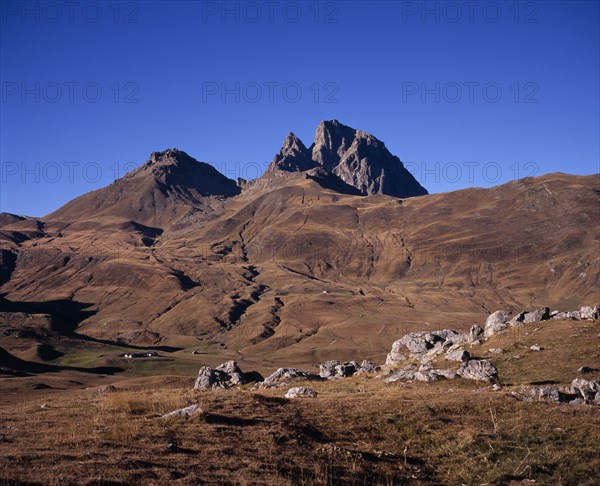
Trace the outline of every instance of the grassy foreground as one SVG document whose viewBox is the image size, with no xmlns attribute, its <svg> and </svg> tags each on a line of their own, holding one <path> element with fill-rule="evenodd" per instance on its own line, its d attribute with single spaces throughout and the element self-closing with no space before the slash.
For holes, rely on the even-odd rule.
<svg viewBox="0 0 600 486">
<path fill-rule="evenodd" d="M 198 392 L 192 390 L 193 378 L 173 376 L 138 377 L 116 382 L 113 389 L 29 390 L 0 404 L 0 484 L 240 484 L 293 485 L 384 484 L 414 484 L 483 485 L 525 484 L 596 485 L 600 474 L 600 412 L 599 407 L 518 401 L 510 392 L 545 377 L 549 381 L 566 384 L 576 377 L 577 365 L 599 363 L 599 323 L 565 321 L 530 327 L 518 340 L 509 335 L 495 337 L 477 351 L 497 364 L 503 389 L 494 392 L 489 385 L 461 379 L 431 383 L 386 383 L 368 376 L 308 384 L 319 392 L 318 398 L 289 400 L 282 397 L 287 389 L 253 391 L 247 386 L 239 389 Z M 189 419 L 160 420 L 161 414 L 198 402 L 203 411 Z M 546 347 L 541 353 L 528 351 L 529 339 Z M 501 346 L 507 351 L 496 357 L 487 354 L 487 348 Z M 573 347 L 573 352 L 552 352 L 562 346 Z"/>
</svg>

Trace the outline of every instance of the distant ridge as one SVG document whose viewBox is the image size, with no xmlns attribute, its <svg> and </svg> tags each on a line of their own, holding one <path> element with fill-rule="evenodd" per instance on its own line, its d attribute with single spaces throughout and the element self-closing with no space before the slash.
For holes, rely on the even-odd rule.
<svg viewBox="0 0 600 486">
<path fill-rule="evenodd" d="M 210 165 L 196 160 L 181 150 L 169 149 L 162 152 L 154 152 L 146 163 L 106 187 L 80 196 L 46 217 L 47 220 L 67 221 L 112 217 L 132 220 L 145 225 L 163 227 L 175 222 L 191 212 L 211 212 L 217 205 L 218 200 L 240 194 L 240 189 L 234 181 L 227 178 Z"/>
</svg>

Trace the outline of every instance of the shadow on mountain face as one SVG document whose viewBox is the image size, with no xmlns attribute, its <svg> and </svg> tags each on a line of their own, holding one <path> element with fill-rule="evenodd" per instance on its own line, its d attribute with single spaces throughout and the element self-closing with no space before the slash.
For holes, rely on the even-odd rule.
<svg viewBox="0 0 600 486">
<path fill-rule="evenodd" d="M 17 254 L 7 250 L 0 250 L 0 286 L 9 281 L 16 267 Z M 1 300 L 0 303 L 1 306 Z"/>
<path fill-rule="evenodd" d="M 87 310 L 94 304 L 85 303 L 64 299 L 52 301 L 40 302 L 21 302 L 11 301 L 0 295 L 0 312 L 19 312 L 27 314 L 49 314 L 52 318 L 51 330 L 56 333 L 67 336 L 73 336 L 79 324 L 84 320 L 96 314 L 98 310 Z"/>
<path fill-rule="evenodd" d="M 313 180 L 322 187 L 342 194 L 360 196 L 361 192 L 356 188 L 346 183 L 340 178 L 334 174 L 322 168 L 318 168 L 308 171 L 306 174 L 306 178 Z"/>
<path fill-rule="evenodd" d="M 55 373 L 63 371 L 73 371 L 96 374 L 111 375 L 123 371 L 123 368 L 106 366 L 102 367 L 86 368 L 54 365 L 39 363 L 23 360 L 13 355 L 4 349 L 0 347 L 0 374 L 12 376 L 27 376 L 44 373 Z"/>
<path fill-rule="evenodd" d="M 113 347 L 126 348 L 136 350 L 152 350 L 165 352 L 169 353 L 178 351 L 184 348 L 169 346 L 139 346 L 108 340 L 100 339 L 78 333 L 76 331 L 80 323 L 86 319 L 96 314 L 98 310 L 88 310 L 93 304 L 74 301 L 63 299 L 54 301 L 40 302 L 24 302 L 10 301 L 0 294 L 0 312 L 19 312 L 27 314 L 47 314 L 51 316 L 51 331 L 57 335 L 67 337 L 75 340 L 107 345 Z"/>
</svg>

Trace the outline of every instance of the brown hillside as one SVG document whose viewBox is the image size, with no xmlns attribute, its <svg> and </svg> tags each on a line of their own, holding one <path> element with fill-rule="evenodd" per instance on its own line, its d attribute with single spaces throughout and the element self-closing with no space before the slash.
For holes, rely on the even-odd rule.
<svg viewBox="0 0 600 486">
<path fill-rule="evenodd" d="M 86 308 L 60 317 L 78 335 L 106 343 L 173 346 L 185 350 L 197 349 L 216 360 L 229 356 L 266 365 L 318 363 L 330 357 L 382 359 L 391 342 L 407 330 L 444 327 L 467 328 L 497 308 L 519 310 L 545 304 L 566 310 L 598 302 L 600 285 L 598 178 L 556 174 L 520 180 L 490 189 L 472 189 L 408 199 L 352 195 L 352 188 L 322 168 L 259 181 L 234 198 L 223 189 L 207 203 L 200 195 L 196 200 L 204 209 L 191 210 L 181 192 L 167 191 L 162 203 L 134 209 L 130 219 L 123 218 L 120 205 L 134 196 L 145 201 L 143 192 L 127 193 L 121 180 L 112 185 L 128 196 L 98 207 L 97 213 L 80 213 L 88 202 L 81 198 L 45 218 L 38 233 L 3 246 L 5 283 L 0 289 L 12 303 L 36 303 L 36 313 L 53 314 L 45 302 L 70 302 L 74 309 Z M 150 163 L 123 179 L 146 181 Z M 180 220 L 175 226 L 159 206 Z M 10 224 L 1 231 L 11 236 Z"/>
</svg>

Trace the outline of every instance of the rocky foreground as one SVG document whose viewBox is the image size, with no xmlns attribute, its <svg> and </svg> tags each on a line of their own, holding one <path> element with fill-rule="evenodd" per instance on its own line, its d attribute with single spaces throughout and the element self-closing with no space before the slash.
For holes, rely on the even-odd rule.
<svg viewBox="0 0 600 486">
<path fill-rule="evenodd" d="M 233 360 L 214 368 L 201 367 L 194 386 L 195 390 L 224 389 L 255 382 L 254 390 L 285 387 L 298 380 L 315 381 L 340 379 L 365 374 L 373 374 L 385 370 L 374 377 L 388 383 L 408 381 L 430 382 L 460 378 L 494 383 L 492 388 L 497 391 L 502 388 L 497 368 L 487 359 L 474 357 L 481 345 L 495 335 L 530 324 L 539 323 L 552 319 L 574 319 L 594 321 L 600 319 L 600 306 L 591 307 L 585 306 L 578 311 L 551 311 L 548 307 L 520 313 L 512 317 L 510 311 L 498 310 L 490 315 L 483 326 L 473 325 L 468 333 L 462 333 L 452 330 L 444 330 L 425 332 L 412 332 L 395 341 L 384 365 L 380 366 L 365 360 L 360 364 L 355 361 L 343 362 L 332 360 L 321 365 L 319 374 L 292 368 L 280 368 L 265 378 L 257 372 L 244 373 Z M 533 386 L 512 395 L 525 401 L 540 398 L 563 403 L 600 405 L 600 381 L 574 378 L 569 389 L 546 386 Z M 318 392 L 306 387 L 294 387 L 287 391 L 286 398 L 306 397 L 315 398 Z M 528 349 L 532 352 L 542 352 L 544 347 L 533 345 Z M 577 370 L 581 373 L 593 372 L 594 368 L 584 366 Z M 187 414 L 189 407 L 181 411 L 175 411 L 165 416 Z M 489 353 L 504 354 L 503 348 L 490 348 Z"/>
<path fill-rule="evenodd" d="M 385 363 L 327 361 L 317 369 L 280 368 L 266 377 L 242 371 L 235 361 L 201 369 L 198 376 L 97 377 L 95 387 L 72 389 L 80 375 L 59 373 L 1 380 L 3 399 L 0 405 L 0 478 L 4 484 L 197 484 L 328 485 L 401 484 L 480 485 L 571 484 L 595 486 L 600 470 L 600 408 L 598 404 L 600 322 L 597 306 L 557 318 L 545 308 L 517 315 L 498 311 L 468 332 L 440 331 L 406 334 L 395 341 Z"/>
</svg>

